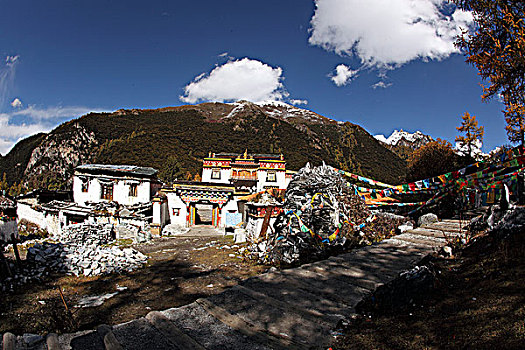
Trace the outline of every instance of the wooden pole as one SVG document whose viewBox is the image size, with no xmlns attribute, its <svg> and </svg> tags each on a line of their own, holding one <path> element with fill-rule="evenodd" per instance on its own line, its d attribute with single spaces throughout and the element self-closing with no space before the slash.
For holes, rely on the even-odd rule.
<svg viewBox="0 0 525 350">
<path fill-rule="evenodd" d="M 9 264 L 3 253 L 3 245 L 0 245 L 0 261 L 5 265 L 5 269 L 8 275 L 8 276 L 12 276 L 12 272 L 10 268 Z"/>
<path fill-rule="evenodd" d="M 268 206 L 266 212 L 263 222 L 261 230 L 259 237 L 260 238 L 266 235 L 267 230 L 269 225 L 270 219 L 273 212 L 274 208 L 273 206 Z"/>
<path fill-rule="evenodd" d="M 20 268 L 22 264 L 17 246 L 17 243 L 18 239 L 14 236 L 16 235 L 12 234 L 11 238 L 14 252 L 16 260 L 17 266 Z"/>
</svg>

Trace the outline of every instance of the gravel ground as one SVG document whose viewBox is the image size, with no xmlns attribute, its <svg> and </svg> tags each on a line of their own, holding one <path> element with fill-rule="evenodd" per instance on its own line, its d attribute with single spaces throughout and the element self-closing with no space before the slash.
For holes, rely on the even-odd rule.
<svg viewBox="0 0 525 350">
<path fill-rule="evenodd" d="M 128 321 L 145 315 L 152 310 L 161 310 L 190 303 L 198 298 L 218 293 L 249 277 L 266 271 L 268 267 L 255 265 L 238 257 L 238 249 L 229 236 L 197 236 L 193 237 L 177 237 L 157 239 L 150 243 L 132 246 L 149 257 L 148 263 L 145 267 L 127 274 L 92 277 L 79 277 L 60 275 L 51 276 L 44 283 L 28 285 L 12 294 L 3 295 L 0 299 L 0 333 L 9 331 L 16 334 L 31 333 L 44 334 L 50 332 L 60 333 L 93 328 L 101 324 L 115 324 Z M 88 297 L 113 295 L 103 301 L 102 305 L 93 307 L 74 307 L 82 304 L 86 300 L 97 300 Z M 60 295 L 59 288 L 63 292 L 64 302 Z"/>
</svg>

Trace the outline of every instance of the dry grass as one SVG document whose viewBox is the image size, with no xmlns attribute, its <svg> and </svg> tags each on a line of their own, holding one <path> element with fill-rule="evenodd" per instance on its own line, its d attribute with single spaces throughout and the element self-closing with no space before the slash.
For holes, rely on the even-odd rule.
<svg viewBox="0 0 525 350">
<path fill-rule="evenodd" d="M 518 349 L 522 349 L 525 342 L 525 258 L 525 231 L 513 235 L 503 240 L 487 236 L 479 238 L 454 259 L 442 259 L 433 261 L 439 271 L 434 290 L 427 297 L 423 305 L 408 305 L 395 313 L 384 311 L 370 318 L 361 317 L 345 328 L 344 335 L 337 340 L 332 349 Z"/>
</svg>

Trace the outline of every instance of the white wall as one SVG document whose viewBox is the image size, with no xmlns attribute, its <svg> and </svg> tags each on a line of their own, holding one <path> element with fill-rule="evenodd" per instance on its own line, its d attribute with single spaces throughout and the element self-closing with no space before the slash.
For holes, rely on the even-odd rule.
<svg viewBox="0 0 525 350">
<path fill-rule="evenodd" d="M 264 220 L 264 218 L 259 218 L 249 217 L 248 222 L 246 227 L 247 237 L 249 237 L 253 239 L 258 237 L 261 231 Z M 272 232 L 270 227 L 271 225 L 273 229 L 273 226 L 276 220 L 276 218 L 270 218 L 268 230 L 267 228 L 267 234 L 271 233 Z"/>
<path fill-rule="evenodd" d="M 258 170 L 257 173 L 258 182 L 257 185 L 257 192 L 260 192 L 264 190 L 265 186 L 276 186 L 280 189 L 285 189 L 287 186 L 285 174 L 285 171 L 275 171 L 276 173 L 276 181 L 274 182 L 268 182 L 267 180 L 267 176 L 268 170 Z"/>
<path fill-rule="evenodd" d="M 159 201 L 154 199 L 153 204 L 153 214 L 152 223 L 158 225 L 160 225 L 161 228 L 165 226 L 166 224 L 170 222 L 170 217 L 169 213 L 168 202 L 167 200 L 163 200 Z"/>
<path fill-rule="evenodd" d="M 202 173 L 202 182 L 224 183 L 230 183 L 231 169 L 229 168 L 203 168 Z M 212 169 L 220 169 L 220 179 L 212 179 Z"/>
<path fill-rule="evenodd" d="M 220 211 L 220 215 L 221 219 L 219 225 L 220 228 L 224 228 L 226 225 L 226 214 L 227 212 L 232 210 L 233 211 L 238 212 L 237 199 L 233 198 L 226 203 L 225 204 Z"/>
<path fill-rule="evenodd" d="M 44 211 L 36 210 L 32 208 L 31 204 L 21 202 L 17 202 L 17 215 L 19 220 L 24 219 L 37 225 L 42 229 L 47 230 L 50 235 L 58 235 L 61 231 L 60 219 L 58 213 L 44 213 Z"/>
<path fill-rule="evenodd" d="M 139 180 L 101 176 L 100 178 L 117 180 L 113 182 L 113 200 L 123 205 L 132 205 L 142 203 L 146 203 L 150 201 L 152 195 L 151 191 L 152 185 L 150 180 Z M 80 204 L 84 204 L 87 202 L 103 202 L 108 200 L 101 199 L 101 183 L 98 178 L 86 175 L 80 175 L 88 178 L 88 192 L 82 192 L 82 180 L 75 174 L 73 181 L 73 191 L 74 201 Z M 137 197 L 129 196 L 129 194 L 131 184 L 137 184 Z"/>
<path fill-rule="evenodd" d="M 182 227 L 186 227 L 186 219 L 188 212 L 186 205 L 180 198 L 176 193 L 172 193 L 168 192 L 167 194 L 168 204 L 168 211 L 170 222 L 171 223 Z M 173 213 L 173 208 L 179 208 L 179 215 L 175 216 Z"/>
</svg>

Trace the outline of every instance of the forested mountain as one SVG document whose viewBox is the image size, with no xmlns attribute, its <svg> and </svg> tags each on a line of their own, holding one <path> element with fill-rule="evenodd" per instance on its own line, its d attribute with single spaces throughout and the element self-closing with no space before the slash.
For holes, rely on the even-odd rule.
<svg viewBox="0 0 525 350">
<path fill-rule="evenodd" d="M 405 176 L 406 162 L 385 147 L 361 127 L 349 122 L 338 122 L 304 109 L 277 102 L 262 104 L 241 101 L 233 104 L 207 103 L 150 110 L 119 110 L 113 113 L 92 113 L 62 124 L 49 133 L 32 136 L 18 143 L 0 162 L 0 173 L 5 171 L 9 183 L 22 182 L 28 187 L 68 188 L 74 167 L 87 163 L 126 164 L 152 167 L 162 170 L 170 156 L 177 159 L 186 177 L 200 173 L 203 158 L 211 152 L 217 152 L 282 153 L 285 157 L 288 169 L 296 170 L 308 163 L 319 164 L 324 161 L 332 166 L 395 184 Z"/>
</svg>

